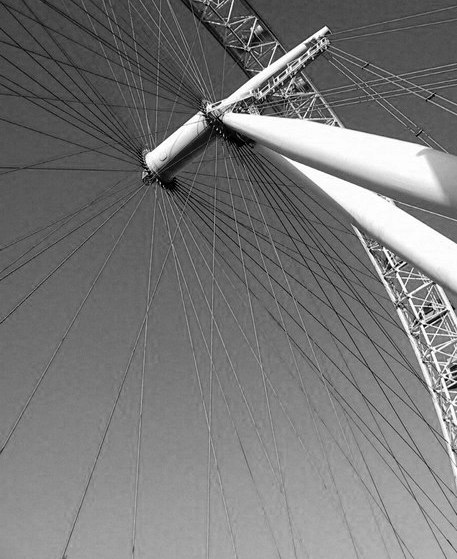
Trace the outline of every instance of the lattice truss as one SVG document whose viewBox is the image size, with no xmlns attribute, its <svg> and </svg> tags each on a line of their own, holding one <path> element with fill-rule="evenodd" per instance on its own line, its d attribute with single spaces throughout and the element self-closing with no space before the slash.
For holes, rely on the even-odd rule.
<svg viewBox="0 0 457 559">
<path fill-rule="evenodd" d="M 267 25 L 246 1 L 239 0 L 181 0 L 223 46 L 228 53 L 250 78 L 258 73 L 287 52 Z M 335 114 L 330 110 L 309 78 L 302 70 L 310 62 L 328 48 L 329 42 L 326 38 L 312 46 L 305 57 L 301 57 L 287 69 L 288 74 L 287 79 L 277 83 L 262 100 L 257 101 L 264 106 L 268 104 L 274 106 L 276 111 L 285 116 L 311 119 L 333 125 L 339 122 Z"/>
<path fill-rule="evenodd" d="M 419 271 L 376 241 L 355 230 L 358 237 L 392 300 L 414 350 L 438 414 L 456 478 L 457 474 L 457 316 L 443 289 Z M 181 0 L 185 4 L 223 46 L 250 78 L 287 52 L 268 26 L 245 0 Z M 321 41 L 311 45 L 308 51 L 265 85 L 251 97 L 238 106 L 239 110 L 261 113 L 270 110 L 272 106 L 282 115 L 316 120 L 327 124 L 343 126 L 336 115 L 304 72 L 305 67 L 328 48 L 329 42 L 325 36 Z"/>
<path fill-rule="evenodd" d="M 363 234 L 364 244 L 401 318 L 420 363 L 423 373 L 433 397 L 435 405 L 439 408 L 443 423 L 448 436 L 454 459 L 457 451 L 457 320 L 455 311 L 442 288 L 436 284 L 412 266 L 375 241 Z"/>
</svg>

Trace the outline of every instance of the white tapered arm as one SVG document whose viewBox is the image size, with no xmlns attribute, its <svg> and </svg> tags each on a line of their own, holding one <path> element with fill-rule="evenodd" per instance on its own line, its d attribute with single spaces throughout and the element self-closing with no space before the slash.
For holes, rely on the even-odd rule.
<svg viewBox="0 0 457 559">
<path fill-rule="evenodd" d="M 361 187 L 288 159 L 258 144 L 255 148 L 272 164 L 290 177 L 293 182 L 315 193 L 332 208 L 344 213 L 351 223 L 407 261 L 442 286 L 457 294 L 457 245 L 441 234 L 408 214 L 387 200 Z"/>
<path fill-rule="evenodd" d="M 446 215 L 457 217 L 457 157 L 416 144 L 338 127 L 334 127 L 303 120 L 234 113 L 226 113 L 223 118 L 224 123 L 230 128 L 296 161 L 359 185 L 391 198 Z"/>
</svg>

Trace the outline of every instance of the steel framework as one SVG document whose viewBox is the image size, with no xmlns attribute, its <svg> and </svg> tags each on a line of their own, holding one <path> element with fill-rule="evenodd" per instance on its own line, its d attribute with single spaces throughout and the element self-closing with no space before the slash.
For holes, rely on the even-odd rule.
<svg viewBox="0 0 457 559">
<path fill-rule="evenodd" d="M 415 268 L 376 241 L 354 228 L 355 232 L 366 252 L 395 307 L 396 311 L 410 341 L 432 398 L 442 430 L 455 479 L 457 484 L 457 316 L 443 289 Z M 287 51 L 269 26 L 246 0 L 181 0 L 212 34 L 246 74 L 250 78 L 265 69 Z M 295 63 L 290 65 L 275 83 L 270 83 L 262 89 L 254 102 L 250 101 L 244 109 L 262 114 L 264 98 L 271 100 L 273 95 L 281 113 L 293 117 L 314 120 L 330 125 L 342 126 L 341 122 L 303 70 L 317 56 L 329 46 L 326 38 Z"/>
</svg>

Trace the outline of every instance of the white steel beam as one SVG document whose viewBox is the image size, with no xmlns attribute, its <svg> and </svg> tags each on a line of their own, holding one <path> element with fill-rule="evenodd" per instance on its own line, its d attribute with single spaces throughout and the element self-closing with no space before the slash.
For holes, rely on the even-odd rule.
<svg viewBox="0 0 457 559">
<path fill-rule="evenodd" d="M 368 235 L 412 264 L 433 280 L 457 294 L 457 244 L 425 224 L 406 213 L 390 201 L 368 190 L 284 157 L 265 147 L 257 144 L 255 148 L 269 161 L 279 168 L 294 181 L 315 193 L 340 212 L 344 212 L 353 225 L 367 233 Z"/>
<path fill-rule="evenodd" d="M 223 115 L 223 122 L 231 129 L 284 155 L 293 160 L 369 189 L 388 197 L 446 215 L 457 217 L 457 157 L 449 154 L 416 144 L 343 128 L 326 126 L 321 124 L 300 119 L 292 119 L 235 113 L 231 112 Z"/>
</svg>

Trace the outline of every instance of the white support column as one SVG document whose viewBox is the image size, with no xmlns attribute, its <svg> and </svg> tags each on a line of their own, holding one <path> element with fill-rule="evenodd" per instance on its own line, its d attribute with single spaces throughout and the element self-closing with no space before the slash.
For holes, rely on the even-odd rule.
<svg viewBox="0 0 457 559">
<path fill-rule="evenodd" d="M 255 148 L 293 180 L 316 193 L 333 207 L 347 215 L 351 223 L 412 264 L 433 280 L 457 294 L 457 245 L 449 239 L 397 207 L 388 200 L 360 187 L 286 158 L 258 144 Z"/>
<path fill-rule="evenodd" d="M 385 196 L 449 216 L 457 217 L 457 157 L 416 144 L 338 127 L 332 127 L 299 119 L 288 119 L 275 117 L 232 113 L 226 113 L 223 118 L 224 123 L 230 128 L 291 159 L 356 184 Z"/>
</svg>

